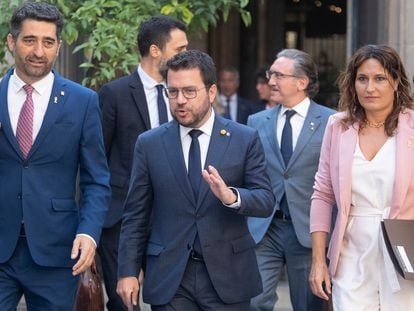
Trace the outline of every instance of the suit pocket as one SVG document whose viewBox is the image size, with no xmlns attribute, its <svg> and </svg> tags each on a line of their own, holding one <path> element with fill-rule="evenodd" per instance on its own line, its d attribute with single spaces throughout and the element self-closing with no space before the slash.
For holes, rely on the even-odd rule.
<svg viewBox="0 0 414 311">
<path fill-rule="evenodd" d="M 159 256 L 164 249 L 165 248 L 161 245 L 149 242 L 147 248 L 147 255 L 158 256 Z"/>
<path fill-rule="evenodd" d="M 231 242 L 234 254 L 235 253 L 239 253 L 249 249 L 255 248 L 256 244 L 254 240 L 251 236 L 250 234 L 249 234 L 242 237 L 232 241 Z"/>
<path fill-rule="evenodd" d="M 52 199 L 52 209 L 57 212 L 77 212 L 78 210 L 77 204 L 76 204 L 75 200 L 71 199 Z"/>
</svg>

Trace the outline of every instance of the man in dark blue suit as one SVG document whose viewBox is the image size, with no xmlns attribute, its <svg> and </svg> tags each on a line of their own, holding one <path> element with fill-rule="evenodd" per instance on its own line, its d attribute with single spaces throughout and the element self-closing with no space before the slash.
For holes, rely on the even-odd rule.
<svg viewBox="0 0 414 311">
<path fill-rule="evenodd" d="M 26 2 L 12 15 L 10 32 L 7 37 L 7 44 L 14 57 L 15 66 L 1 81 L 0 94 L 0 310 L 14 310 L 24 293 L 28 310 L 73 310 L 79 274 L 90 266 L 94 258 L 96 246 L 99 240 L 110 197 L 109 174 L 105 157 L 97 93 L 61 77 L 52 69 L 61 44 L 60 35 L 63 24 L 63 17 L 56 7 L 47 4 Z M 82 196 L 80 206 L 75 199 L 78 171 Z"/>
<path fill-rule="evenodd" d="M 265 168 L 265 158 L 257 131 L 214 114 L 212 104 L 217 93 L 215 66 L 211 58 L 205 53 L 192 50 L 178 54 L 167 63 L 167 92 L 174 121 L 139 135 L 136 145 L 130 185 L 126 201 L 121 231 L 118 265 L 119 277 L 117 290 L 126 304 L 130 305 L 131 294 L 133 303 L 137 303 L 137 293 L 140 285 L 136 276 L 142 266 L 143 258 L 146 253 L 145 284 L 143 288 L 143 300 L 151 305 L 153 311 L 170 310 L 248 310 L 251 298 L 261 292 L 262 288 L 254 250 L 255 243 L 248 230 L 246 216 L 266 217 L 271 214 L 274 200 Z M 148 233 L 148 224 L 152 217 L 152 228 Z"/>
<path fill-rule="evenodd" d="M 154 16 L 140 25 L 137 40 L 139 50 L 142 58 L 138 67 L 131 75 L 119 78 L 103 86 L 99 92 L 100 103 L 102 107 L 105 148 L 111 174 L 112 200 L 105 222 L 101 240 L 98 250 L 101 261 L 106 290 L 108 295 L 107 307 L 109 311 L 127 310 L 116 292 L 117 276 L 117 258 L 119 237 L 123 207 L 127 192 L 132 164 L 133 150 L 138 135 L 149 129 L 156 127 L 172 118 L 168 113 L 167 99 L 163 100 L 165 83 L 161 70 L 167 60 L 177 53 L 186 50 L 188 43 L 186 35 L 186 26 L 181 22 L 166 16 Z M 165 118 L 163 118 L 157 102 L 161 95 L 162 102 L 160 104 L 164 105 Z M 161 86 L 159 92 L 157 86 Z"/>
</svg>

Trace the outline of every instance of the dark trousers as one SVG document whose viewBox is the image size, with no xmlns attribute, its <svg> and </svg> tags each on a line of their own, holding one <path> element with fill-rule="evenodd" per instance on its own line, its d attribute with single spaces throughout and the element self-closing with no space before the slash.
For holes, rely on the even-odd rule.
<svg viewBox="0 0 414 311">
<path fill-rule="evenodd" d="M 277 301 L 276 289 L 278 285 L 279 279 L 285 266 L 287 268 L 291 302 L 294 311 L 318 311 L 322 310 L 323 300 L 312 294 L 308 281 L 311 266 L 312 256 L 312 250 L 301 245 L 298 240 L 291 220 L 282 220 L 275 217 L 272 222 L 266 234 L 255 250 L 263 284 L 263 292 L 252 299 L 251 310 L 258 311 L 272 311 Z"/>
<path fill-rule="evenodd" d="M 62 311 L 73 311 L 74 307 L 79 277 L 72 276 L 72 268 L 66 268 L 43 267 L 36 264 L 31 255 L 25 237 L 20 237 L 15 251 L 11 258 L 5 263 L 0 264 L 0 310 L 5 311 L 16 310 L 18 304 L 22 296 L 25 296 L 27 309 L 30 311 L 53 311 L 57 310 Z"/>
<path fill-rule="evenodd" d="M 219 297 L 212 284 L 205 265 L 203 261 L 196 261 L 192 259 L 189 259 L 182 281 L 173 299 L 168 304 L 159 306 L 152 305 L 151 307 L 152 311 L 197 311 L 201 310 L 206 311 L 248 311 L 250 303 L 249 301 L 235 304 L 225 304 Z"/>
<path fill-rule="evenodd" d="M 121 222 L 118 222 L 113 226 L 109 228 L 103 228 L 100 241 L 99 246 L 97 250 L 100 258 L 102 270 L 103 277 L 105 285 L 105 289 L 107 293 L 108 297 L 108 301 L 106 306 L 109 311 L 126 311 L 127 309 L 123 303 L 121 299 L 116 292 L 117 280 L 117 270 L 118 266 L 117 262 L 119 238 L 120 236 Z"/>
</svg>

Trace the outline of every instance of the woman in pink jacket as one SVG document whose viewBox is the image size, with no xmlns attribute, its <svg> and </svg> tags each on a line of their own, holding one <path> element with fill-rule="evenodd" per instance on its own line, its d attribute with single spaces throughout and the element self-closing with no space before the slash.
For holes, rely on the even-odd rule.
<svg viewBox="0 0 414 311">
<path fill-rule="evenodd" d="M 332 299 L 335 310 L 414 310 L 414 282 L 405 280 L 396 273 L 384 244 L 381 228 L 381 219 L 386 218 L 414 219 L 414 120 L 413 101 L 410 84 L 400 58 L 393 48 L 382 45 L 368 45 L 359 49 L 353 56 L 339 81 L 341 94 L 339 105 L 341 112 L 331 116 L 327 126 L 321 151 L 319 167 L 315 178 L 314 193 L 312 197 L 310 228 L 312 233 L 313 251 L 313 261 L 309 281 L 314 294 L 327 300 L 332 288 Z M 337 214 L 327 255 L 330 263 L 328 270 L 325 253 L 327 236 L 331 229 L 331 216 L 336 204 Z"/>
</svg>

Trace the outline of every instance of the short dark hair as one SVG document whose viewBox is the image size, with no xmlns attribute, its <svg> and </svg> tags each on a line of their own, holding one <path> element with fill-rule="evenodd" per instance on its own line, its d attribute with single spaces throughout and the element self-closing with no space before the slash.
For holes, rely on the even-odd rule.
<svg viewBox="0 0 414 311">
<path fill-rule="evenodd" d="M 394 134 L 398 124 L 398 114 L 406 108 L 413 109 L 413 100 L 411 86 L 402 62 L 397 52 L 392 47 L 385 45 L 367 45 L 358 49 L 351 58 L 344 72 L 342 72 L 339 78 L 339 87 L 340 93 L 339 106 L 339 110 L 348 112 L 343 122 L 344 126 L 349 126 L 356 122 L 363 124 L 366 117 L 364 108 L 360 104 L 356 91 L 355 84 L 358 69 L 366 60 L 371 59 L 377 60 L 392 79 L 398 83 L 397 88 L 394 93 L 394 101 L 392 111 L 387 117 L 384 125 L 385 131 L 390 138 Z"/>
<path fill-rule="evenodd" d="M 137 43 L 139 51 L 142 57 L 148 56 L 150 46 L 154 44 L 162 50 L 170 38 L 170 32 L 175 29 L 178 29 L 186 33 L 187 28 L 185 24 L 180 21 L 164 15 L 158 15 L 152 17 L 148 20 L 141 23 L 139 27 L 137 38 Z"/>
<path fill-rule="evenodd" d="M 38 21 L 44 21 L 56 24 L 56 36 L 59 41 L 61 37 L 61 33 L 63 26 L 64 22 L 64 18 L 62 14 L 56 6 L 45 3 L 37 2 L 25 2 L 14 12 L 10 21 L 10 32 L 13 38 L 17 38 L 21 31 L 23 22 L 27 19 L 30 19 Z"/>
<path fill-rule="evenodd" d="M 316 64 L 310 55 L 306 52 L 295 49 L 285 49 L 277 54 L 277 58 L 284 57 L 294 60 L 294 76 L 305 76 L 309 79 L 309 83 L 305 91 L 308 97 L 312 98 L 317 95 L 319 90 L 319 86 L 318 73 Z"/>
<path fill-rule="evenodd" d="M 198 50 L 189 50 L 177 54 L 169 60 L 167 62 L 165 75 L 166 77 L 169 70 L 176 71 L 180 70 L 199 69 L 201 74 L 202 80 L 206 86 L 210 86 L 214 84 L 217 84 L 216 69 L 215 65 L 211 57 L 207 54 Z"/>
</svg>

